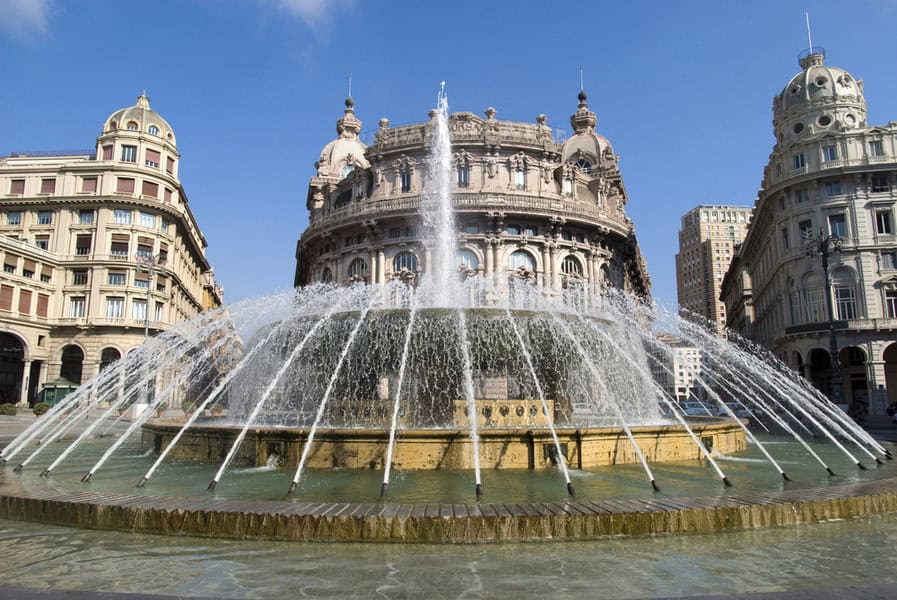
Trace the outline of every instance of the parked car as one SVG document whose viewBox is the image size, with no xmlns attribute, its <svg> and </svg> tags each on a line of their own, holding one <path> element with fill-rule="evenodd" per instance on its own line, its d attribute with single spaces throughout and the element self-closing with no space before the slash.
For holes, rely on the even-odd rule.
<svg viewBox="0 0 897 600">
<path fill-rule="evenodd" d="M 709 416 L 707 409 L 699 402 L 695 402 L 685 402 L 683 405 L 683 410 L 687 416 Z"/>
<path fill-rule="evenodd" d="M 727 402 L 726 405 L 736 417 L 741 418 L 750 418 L 751 416 L 750 412 L 745 408 L 741 405 L 735 402 Z M 720 416 L 728 416 L 729 413 L 720 407 L 716 413 Z"/>
</svg>

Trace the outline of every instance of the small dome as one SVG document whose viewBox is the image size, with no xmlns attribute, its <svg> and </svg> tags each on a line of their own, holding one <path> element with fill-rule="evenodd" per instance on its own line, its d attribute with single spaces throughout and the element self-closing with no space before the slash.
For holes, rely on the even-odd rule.
<svg viewBox="0 0 897 600">
<path fill-rule="evenodd" d="M 103 126 L 103 134 L 115 131 L 130 130 L 155 136 L 176 146 L 176 139 L 170 124 L 156 112 L 150 108 L 149 99 L 144 91 L 137 99 L 137 103 L 133 106 L 118 110 L 108 117 Z"/>
<path fill-rule="evenodd" d="M 612 160 L 614 156 L 612 147 L 608 139 L 594 131 L 598 121 L 595 113 L 589 110 L 586 92 L 582 89 L 578 95 L 578 104 L 577 111 L 571 116 L 570 121 L 575 133 L 563 144 L 562 153 L 562 161 L 565 163 L 570 161 L 588 160 L 594 168 L 600 162 Z"/>
<path fill-rule="evenodd" d="M 369 168 L 370 164 L 365 157 L 366 146 L 358 138 L 363 123 L 354 116 L 354 100 L 350 97 L 345 100 L 344 116 L 337 120 L 336 126 L 339 137 L 326 145 L 322 151 L 317 165 L 318 176 L 328 176 L 342 179 L 356 167 Z"/>
<path fill-rule="evenodd" d="M 781 108 L 786 111 L 793 108 L 810 104 L 835 103 L 842 101 L 854 102 L 862 100 L 862 84 L 853 78 L 846 70 L 836 67 L 824 65 L 824 53 L 812 53 L 799 61 L 804 70 L 794 76 L 785 87 L 779 96 L 781 100 Z"/>
</svg>

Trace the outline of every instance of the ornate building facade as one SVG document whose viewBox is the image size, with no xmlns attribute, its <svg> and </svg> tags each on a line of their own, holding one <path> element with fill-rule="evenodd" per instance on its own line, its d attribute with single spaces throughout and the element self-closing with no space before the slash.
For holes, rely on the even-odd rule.
<svg viewBox="0 0 897 600">
<path fill-rule="evenodd" d="M 776 141 L 764 174 L 750 229 L 723 283 L 722 296 L 727 306 L 729 327 L 767 346 L 826 393 L 848 405 L 853 415 L 884 414 L 887 403 L 897 400 L 897 224 L 894 219 L 897 200 L 897 122 L 878 127 L 867 124 L 864 85 L 845 70 L 825 64 L 823 50 L 815 47 L 800 58 L 801 69 L 773 100 L 773 122 Z"/>
<path fill-rule="evenodd" d="M 484 119 L 466 111 L 449 115 L 453 156 L 452 195 L 459 240 L 458 265 L 464 271 L 497 278 L 524 277 L 548 289 L 577 285 L 597 290 L 602 284 L 648 296 L 650 281 L 625 207 L 628 198 L 611 143 L 596 131 L 597 115 L 589 109 L 585 93 L 580 91 L 578 108 L 571 118 L 574 134 L 564 142 L 555 139 L 544 114 L 532 124 L 497 120 L 495 108 L 487 108 Z M 430 112 L 431 121 L 390 128 L 388 119 L 381 119 L 371 146 L 364 145 L 358 137 L 362 127 L 350 98 L 337 125 L 338 138 L 325 145 L 308 188 L 309 225 L 297 243 L 295 283 L 360 281 L 383 283 L 395 277 L 412 281 L 432 270 L 433 250 L 425 243 L 421 210 L 426 202 L 425 193 L 436 113 Z"/>
<path fill-rule="evenodd" d="M 729 267 L 736 245 L 742 242 L 746 234 L 752 211 L 750 207 L 723 205 L 700 205 L 682 216 L 679 237 L 679 251 L 676 256 L 676 274 L 678 303 L 681 309 L 702 317 L 714 325 L 716 332 L 722 335 L 726 327 L 726 316 L 725 305 L 720 299 L 722 280 Z"/>
<path fill-rule="evenodd" d="M 135 106 L 118 110 L 106 119 L 93 151 L 16 153 L 0 159 L 0 252 L 3 258 L 3 271 L 0 275 L 0 402 L 27 402 L 45 385 L 61 377 L 78 384 L 143 342 L 145 338 L 221 304 L 223 293 L 205 256 L 206 241 L 190 209 L 185 191 L 178 178 L 180 156 L 172 127 L 149 106 L 149 99 L 142 93 Z"/>
</svg>

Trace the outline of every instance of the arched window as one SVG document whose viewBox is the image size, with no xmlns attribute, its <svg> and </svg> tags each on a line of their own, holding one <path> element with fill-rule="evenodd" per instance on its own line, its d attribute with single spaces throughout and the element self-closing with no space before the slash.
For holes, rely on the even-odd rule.
<svg viewBox="0 0 897 600">
<path fill-rule="evenodd" d="M 153 125 L 150 125 L 148 129 L 148 133 L 151 135 L 158 136 L 159 134 L 159 130 L 157 126 Z"/>
<path fill-rule="evenodd" d="M 417 256 L 410 252 L 402 252 L 394 257 L 393 264 L 393 271 L 398 272 L 404 270 L 413 271 L 411 272 L 417 271 L 418 265 L 418 261 Z"/>
<path fill-rule="evenodd" d="M 517 190 L 525 190 L 525 171 L 521 168 L 518 167 L 515 171 L 514 176 L 515 186 Z"/>
<path fill-rule="evenodd" d="M 832 276 L 833 291 L 836 309 L 836 315 L 837 319 L 842 320 L 856 319 L 858 315 L 857 310 L 856 291 L 852 275 L 848 270 L 839 270 Z"/>
<path fill-rule="evenodd" d="M 136 122 L 132 121 L 127 123 L 127 130 L 132 131 L 137 131 L 138 129 L 138 125 Z"/>
<path fill-rule="evenodd" d="M 406 170 L 401 172 L 401 192 L 409 192 L 411 189 L 411 175 L 410 171 Z"/>
<path fill-rule="evenodd" d="M 344 178 L 350 174 L 355 168 L 355 166 L 351 164 L 346 164 L 341 168 L 340 175 L 340 179 Z"/>
<path fill-rule="evenodd" d="M 365 261 L 361 258 L 355 258 L 350 264 L 348 269 L 348 273 L 349 277 L 362 277 L 366 276 L 367 272 L 367 265 Z"/>
<path fill-rule="evenodd" d="M 61 359 L 60 376 L 75 384 L 81 383 L 84 354 L 80 347 L 73 345 L 68 345 L 63 348 Z"/>
<path fill-rule="evenodd" d="M 536 263 L 534 257 L 529 253 L 522 250 L 514 251 L 510 256 L 508 265 L 510 270 L 516 270 L 522 267 L 527 270 L 535 272 L 536 270 Z"/>
<path fill-rule="evenodd" d="M 468 187 L 469 183 L 469 166 L 465 164 L 459 164 L 457 172 L 457 184 L 459 188 L 464 188 Z"/>
<path fill-rule="evenodd" d="M 478 259 L 475 253 L 468 249 L 461 249 L 458 254 L 458 259 L 459 265 L 464 266 L 470 269 L 476 270 L 478 267 Z"/>
<path fill-rule="evenodd" d="M 562 262 L 561 267 L 562 274 L 568 275 L 583 276 L 583 269 L 579 260 L 575 257 L 569 254 Z"/>
<path fill-rule="evenodd" d="M 330 269 L 329 268 L 325 268 L 321 276 L 321 282 L 324 283 L 331 283 L 333 279 L 332 273 Z"/>
<path fill-rule="evenodd" d="M 806 318 L 806 323 L 816 323 L 825 322 L 828 318 L 826 314 L 823 285 L 821 276 L 817 273 L 808 273 L 803 279 L 803 301 Z"/>
<path fill-rule="evenodd" d="M 101 353 L 100 366 L 100 371 L 102 371 L 121 358 L 120 352 L 116 348 L 108 347 L 103 349 Z"/>
<path fill-rule="evenodd" d="M 576 162 L 576 166 L 584 173 L 589 175 L 592 171 L 592 166 L 591 162 L 585 159 L 581 159 Z"/>
</svg>

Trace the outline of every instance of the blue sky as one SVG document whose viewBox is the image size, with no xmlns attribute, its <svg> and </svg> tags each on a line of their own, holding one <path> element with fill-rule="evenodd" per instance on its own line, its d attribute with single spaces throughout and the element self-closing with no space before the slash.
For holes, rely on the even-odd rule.
<svg viewBox="0 0 897 600">
<path fill-rule="evenodd" d="M 810 11 L 814 45 L 827 47 L 827 61 L 865 80 L 870 124 L 897 120 L 897 36 L 893 35 L 897 0 L 812 1 L 808 0 L 571 2 L 486 1 L 430 2 L 416 0 L 158 0 L 151 2 L 89 0 L 0 0 L 0 57 L 4 82 L 0 89 L 0 151 L 92 148 L 105 118 L 146 89 L 153 107 L 174 126 L 182 156 L 180 174 L 193 210 L 209 242 L 208 254 L 229 302 L 287 288 L 292 284 L 295 243 L 307 223 L 306 187 L 321 149 L 334 135 L 351 72 L 357 113 L 370 133 L 384 115 L 395 125 L 425 120 L 441 80 L 446 80 L 451 111 L 481 112 L 494 105 L 499 118 L 532 122 L 544 112 L 551 126 L 570 131 L 569 116 L 575 111 L 581 65 L 598 128 L 614 145 L 630 198 L 628 208 L 652 275 L 654 297 L 668 305 L 676 300 L 674 259 L 680 215 L 701 203 L 753 204 L 772 144 L 771 101 L 798 69 L 796 54 L 808 46 L 803 12 Z"/>
</svg>

